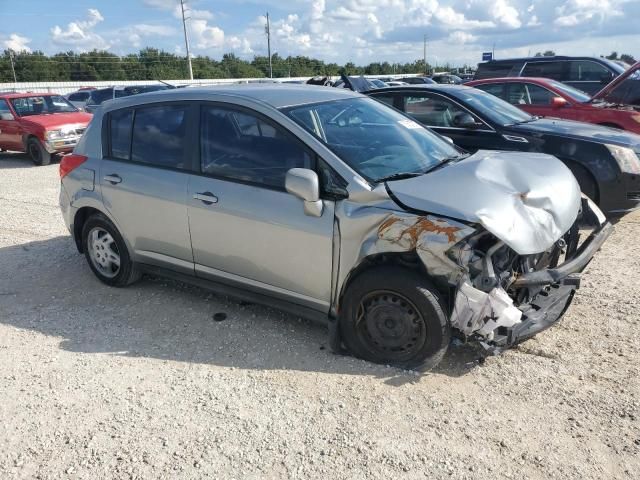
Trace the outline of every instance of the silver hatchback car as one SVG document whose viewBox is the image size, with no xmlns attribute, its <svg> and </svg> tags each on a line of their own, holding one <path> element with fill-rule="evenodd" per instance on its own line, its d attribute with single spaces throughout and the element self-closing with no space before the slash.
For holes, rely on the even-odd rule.
<svg viewBox="0 0 640 480">
<path fill-rule="evenodd" d="M 75 151 L 61 160 L 60 206 L 70 233 L 96 276 L 107 285 L 125 286 L 139 279 L 142 273 L 170 276 L 227 294 L 273 305 L 306 316 L 328 320 L 331 347 L 365 359 L 408 368 L 430 368 L 440 361 L 454 335 L 465 340 L 476 340 L 495 353 L 519 342 L 554 324 L 566 311 L 579 284 L 579 275 L 613 229 L 595 205 L 580 193 L 576 180 L 560 160 L 541 154 L 481 151 L 471 156 L 391 107 L 347 90 L 305 86 L 267 84 L 156 92 L 107 102 L 97 112 Z M 591 224 L 590 234 L 580 245 L 577 225 Z"/>
</svg>

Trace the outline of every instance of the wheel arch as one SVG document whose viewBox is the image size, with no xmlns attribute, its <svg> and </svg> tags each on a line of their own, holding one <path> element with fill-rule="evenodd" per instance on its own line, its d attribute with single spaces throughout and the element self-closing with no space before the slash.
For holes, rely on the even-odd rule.
<svg viewBox="0 0 640 480">
<path fill-rule="evenodd" d="M 446 307 L 445 312 L 450 311 L 450 300 L 452 297 L 452 292 L 450 287 L 438 283 L 435 278 L 429 275 L 423 263 L 415 250 L 405 252 L 389 252 L 372 254 L 362 258 L 360 262 L 354 267 L 350 271 L 341 286 L 337 299 L 336 311 L 339 316 L 345 293 L 351 284 L 361 275 L 365 272 L 382 266 L 393 265 L 419 272 L 431 281 L 440 294 L 443 304 L 443 308 Z"/>
</svg>

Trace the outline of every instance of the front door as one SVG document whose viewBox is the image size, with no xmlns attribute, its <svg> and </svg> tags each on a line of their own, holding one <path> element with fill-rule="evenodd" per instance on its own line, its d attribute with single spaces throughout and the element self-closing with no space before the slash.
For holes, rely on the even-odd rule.
<svg viewBox="0 0 640 480">
<path fill-rule="evenodd" d="M 141 106 L 135 109 L 116 110 L 108 114 L 109 142 L 98 173 L 104 205 L 112 215 L 123 235 L 129 242 L 134 252 L 134 259 L 139 262 L 172 269 L 193 275 L 193 260 L 189 232 L 186 199 L 192 153 L 188 145 L 192 144 L 190 122 L 194 120 L 190 113 L 195 107 L 178 103 L 165 103 Z"/>
<path fill-rule="evenodd" d="M 189 183 L 189 220 L 196 275 L 215 281 L 221 281 L 282 298 L 312 308 L 328 311 L 331 293 L 334 211 L 334 202 L 324 200 L 324 211 L 320 217 L 304 215 L 302 201 L 284 190 L 285 173 L 291 168 L 312 168 L 313 157 L 300 142 L 280 126 L 254 112 L 222 104 L 202 104 L 200 116 L 200 174 L 192 176 Z"/>
</svg>

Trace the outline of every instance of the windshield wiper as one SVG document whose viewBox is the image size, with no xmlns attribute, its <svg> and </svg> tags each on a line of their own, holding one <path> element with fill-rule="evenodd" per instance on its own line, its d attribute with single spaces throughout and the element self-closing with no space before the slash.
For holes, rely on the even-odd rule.
<svg viewBox="0 0 640 480">
<path fill-rule="evenodd" d="M 378 183 L 384 182 L 404 179 L 411 178 L 423 175 L 423 174 L 427 172 L 420 171 L 418 172 L 404 172 L 396 173 L 374 180 Z"/>
<path fill-rule="evenodd" d="M 466 154 L 462 154 L 454 156 L 447 157 L 441 160 L 441 162 L 430 168 L 425 172 L 423 173 L 430 173 L 441 168 L 450 163 L 462 160 L 470 156 L 470 155 L 471 154 L 467 153 Z"/>
</svg>

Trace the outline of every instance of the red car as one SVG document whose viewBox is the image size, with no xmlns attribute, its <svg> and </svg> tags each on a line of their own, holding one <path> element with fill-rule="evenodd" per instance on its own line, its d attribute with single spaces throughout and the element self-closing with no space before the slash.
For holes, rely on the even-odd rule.
<svg viewBox="0 0 640 480">
<path fill-rule="evenodd" d="M 532 115 L 551 117 L 588 122 L 625 130 L 640 134 L 640 61 L 592 97 L 581 91 L 557 81 L 545 78 L 510 77 L 471 81 L 465 84 L 483 90 L 519 107 Z"/>
<path fill-rule="evenodd" d="M 53 154 L 70 152 L 75 146 L 87 127 L 92 115 L 80 111 L 60 95 L 48 93 L 0 93 L 0 150 L 7 150 L 27 152 L 36 165 L 48 165 Z"/>
</svg>

